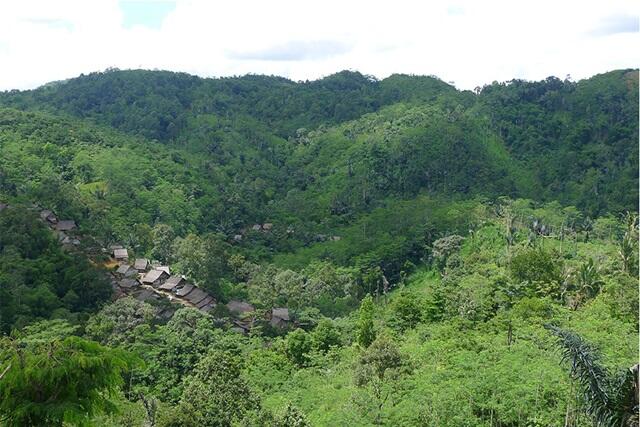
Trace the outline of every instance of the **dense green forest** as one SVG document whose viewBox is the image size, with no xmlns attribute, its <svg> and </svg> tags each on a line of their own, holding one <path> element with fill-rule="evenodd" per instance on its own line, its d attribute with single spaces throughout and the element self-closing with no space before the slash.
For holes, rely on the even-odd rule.
<svg viewBox="0 0 640 427">
<path fill-rule="evenodd" d="M 395 75 L 382 80 L 346 71 L 309 83 L 258 75 L 213 79 L 168 72 L 107 70 L 25 91 L 0 92 L 0 425 L 201 426 L 335 426 L 339 425 L 442 426 L 539 426 L 638 425 L 631 367 L 638 363 L 638 70 L 618 70 L 580 81 L 559 80 L 495 82 L 473 91 L 459 91 L 435 77 Z M 127 247 L 129 257 L 154 259 L 191 279 L 217 299 L 217 308 L 208 313 L 164 301 L 147 301 L 123 295 L 113 283 L 109 246 L 117 244 Z M 38 215 L 43 208 L 78 224 L 76 245 L 65 244 Z M 240 316 L 229 308 L 235 300 L 256 308 Z M 283 323 L 269 321 L 276 307 L 289 309 Z"/>
</svg>

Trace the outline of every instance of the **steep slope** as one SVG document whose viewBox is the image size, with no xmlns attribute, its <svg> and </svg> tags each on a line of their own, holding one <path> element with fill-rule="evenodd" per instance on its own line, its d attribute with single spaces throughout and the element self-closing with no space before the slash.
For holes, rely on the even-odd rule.
<svg viewBox="0 0 640 427">
<path fill-rule="evenodd" d="M 205 79 L 181 73 L 137 70 L 128 71 L 108 70 L 44 86 L 34 91 L 0 93 L 0 104 L 24 110 L 42 110 L 84 118 L 133 134 L 206 155 L 214 165 L 224 167 L 234 162 L 251 169 L 250 175 L 259 174 L 270 163 L 279 169 L 289 162 L 293 147 L 284 140 L 298 140 L 311 130 L 319 132 L 397 103 L 441 109 L 446 120 L 454 121 L 458 116 L 473 117 L 474 125 L 459 129 L 466 135 L 478 134 L 495 141 L 494 147 L 504 144 L 509 154 L 528 170 L 520 180 L 529 194 L 544 200 L 557 200 L 576 205 L 592 216 L 610 210 L 618 212 L 635 208 L 638 200 L 635 191 L 628 191 L 637 184 L 638 98 L 638 70 L 618 70 L 575 83 L 551 77 L 541 82 L 513 81 L 485 86 L 479 93 L 461 92 L 434 77 L 395 75 L 380 81 L 356 72 L 345 71 L 313 82 L 295 82 L 279 77 L 250 75 L 230 78 Z M 281 176 L 260 176 L 269 189 L 258 189 L 259 196 L 268 199 L 273 191 L 287 191 L 292 187 L 271 185 L 271 181 L 282 182 Z M 448 191 L 458 191 L 471 185 L 467 182 L 450 187 Z M 510 193 L 515 189 L 507 186 L 501 192 Z M 252 198 L 245 192 L 240 192 L 242 199 Z M 349 137 L 358 138 L 357 128 Z"/>
<path fill-rule="evenodd" d="M 187 119 L 203 114 L 212 114 L 224 118 L 247 115 L 268 126 L 277 135 L 286 137 L 294 134 L 298 128 L 337 123 L 356 118 L 365 113 L 375 111 L 381 106 L 408 99 L 434 100 L 439 93 L 456 94 L 454 88 L 434 78 L 421 77 L 417 86 L 410 77 L 396 76 L 382 83 L 356 72 L 344 71 L 316 81 L 298 83 L 279 77 L 251 75 L 229 78 L 205 79 L 182 73 L 138 70 L 125 71 L 108 70 L 103 73 L 94 73 L 54 84 L 47 85 L 33 91 L 5 93 L 0 103 L 20 109 L 42 109 L 70 114 L 82 118 L 88 118 L 124 131 L 163 141 L 178 139 L 186 129 Z"/>
<path fill-rule="evenodd" d="M 595 76 L 577 83 L 551 78 L 538 82 L 514 81 L 484 87 L 479 98 L 483 113 L 490 118 L 493 129 L 501 136 L 512 155 L 521 160 L 535 173 L 540 194 L 549 199 L 556 199 L 568 204 L 574 204 L 592 215 L 609 210 L 618 211 L 637 208 L 638 144 L 638 70 L 619 70 Z"/>
<path fill-rule="evenodd" d="M 494 199 L 499 196 L 527 197 L 540 201 L 557 200 L 566 205 L 576 204 L 586 215 L 634 210 L 637 204 L 637 71 L 621 70 L 576 83 L 551 78 L 541 82 L 514 81 L 484 87 L 480 94 L 461 92 L 433 77 L 395 75 L 380 81 L 352 72 L 342 72 L 317 81 L 296 83 L 279 77 L 251 76 L 207 80 L 185 74 L 150 71 L 107 71 L 53 84 L 32 91 L 0 93 L 0 104 L 16 107 L 0 111 L 0 195 L 38 200 L 91 226 L 102 239 L 130 240 L 133 244 L 148 240 L 148 228 L 159 223 L 169 224 L 178 234 L 217 232 L 229 239 L 243 234 L 241 247 L 261 259 L 315 245 L 365 223 L 373 212 L 393 212 L 395 205 L 420 207 L 425 199 L 446 203 L 480 197 Z M 253 224 L 275 223 L 272 233 L 248 233 Z"/>
</svg>

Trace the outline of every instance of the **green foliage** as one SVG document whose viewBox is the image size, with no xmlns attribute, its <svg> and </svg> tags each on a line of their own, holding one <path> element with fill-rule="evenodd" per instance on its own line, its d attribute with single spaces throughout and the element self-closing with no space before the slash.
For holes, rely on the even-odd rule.
<svg viewBox="0 0 640 427">
<path fill-rule="evenodd" d="M 341 336 L 340 332 L 331 319 L 322 319 L 313 330 L 311 337 L 314 349 L 318 351 L 325 352 L 329 351 L 332 347 L 337 347 L 341 345 Z"/>
<path fill-rule="evenodd" d="M 563 280 L 562 271 L 562 266 L 557 254 L 540 248 L 535 248 L 521 250 L 512 258 L 510 266 L 510 271 L 514 280 L 519 283 L 524 283 L 539 295 L 550 295 L 557 297 L 559 287 Z"/>
<path fill-rule="evenodd" d="M 375 340 L 376 334 L 374 327 L 374 320 L 373 318 L 375 309 L 371 295 L 367 295 L 362 301 L 358 313 L 358 318 L 356 328 L 356 340 L 360 346 L 366 348 Z"/>
<path fill-rule="evenodd" d="M 167 72 L 109 70 L 31 91 L 0 93 L 0 202 L 11 204 L 0 212 L 0 332 L 19 334 L 21 346 L 3 347 L 0 371 L 21 352 L 34 357 L 29 379 L 60 378 L 62 388 L 47 383 L 47 391 L 68 400 L 54 418 L 40 418 L 31 424 L 90 423 L 104 425 L 266 425 L 526 425 L 586 425 L 568 379 L 558 366 L 552 340 L 541 326 L 549 321 L 572 328 L 603 350 L 601 377 L 609 410 L 627 398 L 610 390 L 625 382 L 612 373 L 637 360 L 637 216 L 619 219 L 622 212 L 636 209 L 638 126 L 637 70 L 619 70 L 576 83 L 550 78 L 540 82 L 514 81 L 489 85 L 476 93 L 461 92 L 433 77 L 397 75 L 381 80 L 346 71 L 311 83 L 264 76 L 207 79 Z M 188 307 L 180 310 L 166 323 L 154 320 L 152 307 L 129 298 L 105 306 L 112 289 L 102 274 L 75 251 L 63 251 L 50 232 L 28 208 L 33 202 L 79 224 L 83 250 L 99 263 L 104 257 L 99 248 L 115 243 L 126 245 L 132 256 L 152 258 L 171 265 L 217 297 L 219 305 L 210 315 Z M 229 299 L 248 300 L 257 306 L 254 323 L 267 324 L 262 315 L 273 307 L 290 308 L 293 331 L 281 338 L 256 326 L 248 337 L 227 332 L 230 315 L 222 303 Z M 147 364 L 127 371 L 126 385 L 110 373 L 124 374 L 119 348 L 138 354 Z M 89 397 L 70 395 L 64 374 L 74 378 Z M 74 337 L 79 331 L 101 345 Z M 99 414 L 118 406 L 122 414 Z M 582 342 L 583 353 L 595 354 Z"/>
<path fill-rule="evenodd" d="M 563 360 L 569 363 L 571 367 L 571 375 L 579 382 L 586 406 L 585 410 L 597 426 L 632 425 L 637 421 L 637 389 L 638 373 L 636 364 L 635 372 L 631 369 L 624 370 L 618 374 L 612 374 L 606 368 L 602 366 L 599 352 L 592 346 L 587 343 L 577 334 L 550 325 L 546 327 L 557 337 L 563 351 Z"/>
<path fill-rule="evenodd" d="M 74 321 L 78 314 L 94 310 L 111 296 L 111 287 L 102 273 L 90 264 L 84 256 L 75 256 L 64 251 L 59 245 L 51 231 L 35 218 L 35 212 L 28 211 L 24 206 L 9 207 L 0 213 L 0 332 L 8 332 L 14 327 L 20 327 L 35 321 L 58 317 Z"/>
<path fill-rule="evenodd" d="M 390 305 L 390 315 L 389 322 L 391 326 L 400 331 L 412 328 L 422 322 L 424 317 L 423 310 L 423 305 L 420 300 L 416 295 L 406 292 L 401 292 L 400 294 L 395 296 Z"/>
<path fill-rule="evenodd" d="M 410 366 L 406 357 L 402 355 L 393 341 L 385 335 L 381 335 L 361 354 L 354 372 L 354 379 L 357 386 L 363 388 L 368 388 L 371 395 L 375 400 L 375 414 L 374 423 L 379 426 L 382 422 L 382 407 L 391 400 L 392 404 L 400 392 L 399 379 L 410 372 Z"/>
<path fill-rule="evenodd" d="M 637 193 L 624 190 L 634 187 L 638 172 L 638 144 L 634 143 L 638 129 L 638 70 L 617 70 L 577 82 L 563 81 L 553 77 L 537 82 L 515 80 L 505 83 L 495 83 L 482 89 L 480 100 L 483 110 L 490 115 L 492 128 L 500 134 L 512 154 L 526 164 L 528 169 L 534 171 L 537 190 L 541 195 L 557 199 L 566 204 L 571 204 L 592 215 L 607 212 L 620 212 L 637 208 Z M 606 167 L 610 164 L 618 164 L 614 172 Z"/>
<path fill-rule="evenodd" d="M 304 414 L 296 407 L 290 403 L 287 403 L 283 410 L 276 416 L 274 422 L 271 426 L 278 427 L 310 427 L 311 425 Z"/>
<path fill-rule="evenodd" d="M 308 333 L 301 329 L 296 329 L 288 334 L 285 341 L 285 353 L 292 363 L 293 363 L 299 367 L 305 367 L 309 362 L 309 354 L 313 347 L 313 339 Z"/>
<path fill-rule="evenodd" d="M 124 353 L 112 350 L 74 336 L 70 336 L 65 338 L 33 341 L 11 341 L 7 339 L 2 339 L 0 356 L 2 375 L 0 379 L 0 418 L 7 426 L 26 426 L 49 425 L 61 426 L 65 423 L 79 424 L 87 424 L 93 416 L 102 412 L 111 412 L 116 409 L 111 399 L 123 382 L 122 374 L 130 368 L 131 360 Z"/>
<path fill-rule="evenodd" d="M 105 307 L 99 312 L 90 318 L 85 329 L 86 335 L 93 340 L 99 342 L 104 345 L 115 346 L 132 343 L 141 336 L 140 331 L 147 327 L 152 323 L 155 313 L 155 309 L 148 304 L 139 301 L 130 297 L 120 299 Z"/>
<path fill-rule="evenodd" d="M 464 239 L 462 236 L 456 235 L 452 235 L 437 240 L 433 242 L 432 255 L 435 265 L 441 270 L 443 270 L 449 258 L 459 250 Z"/>
<path fill-rule="evenodd" d="M 260 401 L 253 394 L 245 380 L 241 377 L 242 364 L 240 358 L 232 353 L 219 350 L 214 350 L 201 359 L 194 371 L 185 381 L 184 392 L 176 411 L 159 425 L 167 426 L 231 426 L 234 422 L 242 419 L 247 411 L 258 409 Z"/>
<path fill-rule="evenodd" d="M 152 230 L 152 237 L 153 249 L 151 253 L 153 257 L 163 263 L 169 263 L 174 258 L 172 247 L 175 237 L 175 233 L 172 227 L 166 224 L 156 224 Z"/>
<path fill-rule="evenodd" d="M 178 310 L 167 324 L 158 330 L 150 348 L 146 349 L 144 356 L 147 361 L 147 369 L 142 374 L 142 382 L 149 385 L 157 395 L 162 396 L 163 400 L 173 402 L 177 401 L 183 393 L 184 384 L 182 380 L 188 375 L 201 359 L 205 355 L 212 349 L 228 351 L 236 351 L 238 343 L 235 336 L 226 334 L 216 327 L 211 317 L 193 308 L 183 308 Z"/>
</svg>

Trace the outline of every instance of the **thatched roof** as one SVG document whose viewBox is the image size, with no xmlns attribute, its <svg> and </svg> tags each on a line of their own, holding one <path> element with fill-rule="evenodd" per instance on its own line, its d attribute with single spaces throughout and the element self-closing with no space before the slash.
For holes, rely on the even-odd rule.
<svg viewBox="0 0 640 427">
<path fill-rule="evenodd" d="M 195 287 L 191 284 L 188 284 L 187 282 L 187 284 L 178 289 L 174 291 L 178 297 L 184 297 L 190 293 Z"/>
<path fill-rule="evenodd" d="M 149 266 L 149 261 L 146 259 L 136 259 L 134 263 L 134 268 L 137 270 L 142 271 L 146 270 Z"/>
<path fill-rule="evenodd" d="M 44 210 L 40 212 L 40 215 L 41 219 L 48 221 L 52 223 L 56 223 L 57 222 L 57 218 L 54 213 L 50 210 Z"/>
<path fill-rule="evenodd" d="M 202 307 L 200 307 L 200 310 L 206 313 L 208 313 L 213 310 L 216 306 L 217 305 L 215 301 L 213 301 L 209 303 Z"/>
<path fill-rule="evenodd" d="M 123 275 L 129 275 L 137 273 L 137 270 L 134 269 L 130 266 L 126 264 L 122 264 L 124 265 L 119 266 L 117 270 L 116 269 L 116 273 Z"/>
<path fill-rule="evenodd" d="M 75 221 L 71 220 L 61 220 L 55 225 L 56 230 L 63 231 L 68 231 L 76 228 L 76 226 Z"/>
<path fill-rule="evenodd" d="M 158 317 L 163 318 L 161 319 L 167 320 L 171 318 L 175 313 L 176 310 L 172 307 L 168 307 L 160 312 L 158 315 Z"/>
<path fill-rule="evenodd" d="M 197 304 L 209 296 L 208 295 L 207 293 L 201 289 L 197 288 L 195 288 L 184 298 L 193 304 Z"/>
<path fill-rule="evenodd" d="M 198 309 L 202 309 L 206 306 L 212 303 L 216 304 L 215 303 L 215 299 L 213 297 L 209 296 L 203 299 L 203 300 L 196 304 L 196 306 Z"/>
<path fill-rule="evenodd" d="M 123 249 L 115 249 L 113 252 L 114 258 L 119 259 L 128 259 L 128 253 L 127 249 L 121 248 Z"/>
<path fill-rule="evenodd" d="M 255 307 L 248 303 L 243 301 L 232 300 L 227 304 L 227 308 L 232 312 L 238 314 L 255 311 Z"/>
<path fill-rule="evenodd" d="M 171 274 L 170 272 L 170 268 L 167 266 L 156 266 L 158 267 L 153 267 L 157 270 L 165 271 L 167 274 Z"/>
<path fill-rule="evenodd" d="M 125 278 L 118 282 L 118 284 L 121 288 L 130 289 L 139 286 L 139 282 L 137 280 L 130 278 Z"/>
<path fill-rule="evenodd" d="M 164 284 L 159 287 L 159 289 L 170 291 L 185 282 L 185 279 L 181 276 L 174 275 L 174 276 L 169 277 Z"/>
<path fill-rule="evenodd" d="M 276 317 L 283 320 L 288 321 L 290 320 L 288 308 L 273 308 L 272 311 L 272 318 L 276 318 Z"/>
<path fill-rule="evenodd" d="M 140 301 L 145 301 L 155 297 L 155 295 L 153 291 L 146 289 L 143 290 L 143 291 L 138 294 L 135 298 Z"/>
<path fill-rule="evenodd" d="M 169 275 L 164 271 L 160 270 L 156 270 L 154 269 L 146 273 L 142 279 L 143 284 L 144 283 L 148 283 L 148 284 L 156 282 L 158 280 L 163 280 L 169 277 Z"/>
</svg>

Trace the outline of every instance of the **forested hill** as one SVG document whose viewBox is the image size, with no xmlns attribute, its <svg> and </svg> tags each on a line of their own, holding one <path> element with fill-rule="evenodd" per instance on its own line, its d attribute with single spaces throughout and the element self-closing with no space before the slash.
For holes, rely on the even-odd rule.
<svg viewBox="0 0 640 427">
<path fill-rule="evenodd" d="M 495 182 L 491 163 L 504 161 L 515 166 L 511 172 L 497 172 L 504 177 L 498 184 L 497 193 L 556 200 L 576 205 L 592 216 L 607 211 L 623 212 L 637 206 L 635 191 L 626 191 L 637 183 L 638 70 L 618 70 L 575 83 L 551 77 L 541 82 L 513 81 L 488 85 L 473 92 L 462 92 L 434 77 L 395 75 L 380 81 L 356 72 L 344 71 L 317 81 L 295 82 L 279 77 L 248 75 L 243 77 L 206 79 L 175 72 L 112 70 L 87 75 L 24 92 L 8 92 L 0 95 L 0 104 L 23 110 L 41 110 L 85 119 L 192 152 L 206 152 L 213 166 L 228 168 L 231 162 L 249 160 L 259 168 L 274 166 L 280 170 L 292 163 L 296 169 L 284 185 L 280 175 L 262 177 L 268 194 L 306 188 L 307 184 L 335 171 L 342 175 L 359 167 L 371 176 L 371 187 L 382 187 L 382 193 L 402 187 L 400 197 L 414 196 L 416 188 L 433 190 L 449 179 L 432 171 L 416 178 L 410 172 L 425 169 L 423 154 L 414 150 L 435 150 L 437 161 L 446 164 L 487 148 L 492 152 L 481 161 L 487 164 L 487 181 Z M 478 171 L 472 166 L 467 177 L 455 164 L 447 167 L 454 183 L 445 190 L 465 192 L 472 188 Z M 303 175 L 297 167 L 316 154 L 319 139 L 333 150 L 324 150 L 323 164 L 306 167 Z M 407 176 L 392 177 L 378 165 L 387 161 L 390 153 Z M 388 113 L 387 107 L 410 109 L 414 119 Z M 375 114 L 355 127 L 339 126 L 368 114 Z M 420 110 L 430 109 L 430 120 Z M 419 146 L 404 143 L 414 138 Z M 361 141 L 360 152 L 352 146 Z M 441 134 L 449 135 L 449 140 L 442 141 Z M 497 194 L 492 187 L 485 195 Z M 374 129 L 380 141 L 371 136 Z M 411 181 L 409 193 L 405 181 Z"/>
<path fill-rule="evenodd" d="M 298 128 L 313 128 L 321 124 L 334 124 L 353 119 L 386 105 L 411 99 L 433 101 L 443 94 L 458 96 L 454 88 L 435 78 L 397 75 L 381 81 L 359 73 L 345 71 L 317 81 L 298 83 L 279 77 L 252 75 L 231 78 L 205 79 L 182 73 L 143 70 L 127 71 L 114 71 L 84 75 L 67 81 L 46 85 L 34 91 L 13 93 L 6 99 L 8 104 L 20 108 L 50 109 L 54 111 L 63 111 L 82 118 L 92 118 L 99 122 L 119 129 L 164 141 L 179 139 L 187 126 L 190 117 L 207 114 L 228 118 L 248 116 L 268 126 L 274 134 L 284 137 L 293 136 Z"/>
<path fill-rule="evenodd" d="M 0 426 L 75 425 L 190 427 L 272 426 L 537 426 L 638 425 L 636 400 L 638 338 L 638 70 L 618 70 L 577 82 L 552 78 L 537 82 L 515 80 L 462 92 L 434 77 L 395 75 L 382 80 L 346 71 L 310 83 L 265 76 L 205 79 L 178 72 L 107 70 L 26 91 L 0 92 Z"/>
<path fill-rule="evenodd" d="M 381 80 L 346 71 L 313 82 L 293 82 L 283 78 L 251 75 L 237 78 L 205 79 L 181 73 L 113 70 L 50 84 L 31 91 L 0 94 L 0 137 L 3 153 L 0 163 L 0 194 L 4 198 L 40 203 L 73 218 L 101 241 L 129 241 L 141 254 L 151 250 L 148 227 L 166 223 L 178 235 L 215 233 L 228 241 L 239 234 L 245 237 L 239 244 L 250 259 L 265 260 L 276 256 L 287 265 L 301 267 L 322 252 L 332 261 L 347 266 L 364 257 L 371 264 L 382 264 L 388 276 L 397 277 L 406 258 L 416 262 L 426 229 L 432 230 L 427 241 L 444 232 L 464 232 L 470 225 L 452 213 L 435 214 L 429 206 L 445 207 L 474 199 L 494 200 L 502 195 L 577 207 L 586 218 L 635 210 L 638 202 L 638 71 L 617 70 L 578 82 L 551 78 L 538 82 L 515 81 L 491 84 L 473 92 L 461 92 L 434 77 L 397 75 Z M 253 224 L 274 223 L 273 233 L 250 233 Z M 402 229 L 385 235 L 398 224 L 393 213 L 406 208 Z M 326 245 L 334 237 L 342 239 L 327 252 Z"/>
</svg>

